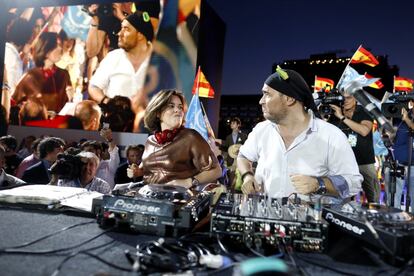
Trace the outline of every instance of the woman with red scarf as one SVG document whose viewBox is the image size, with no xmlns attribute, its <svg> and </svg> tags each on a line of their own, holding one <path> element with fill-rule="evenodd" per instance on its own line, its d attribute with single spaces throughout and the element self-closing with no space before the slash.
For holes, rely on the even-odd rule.
<svg viewBox="0 0 414 276">
<path fill-rule="evenodd" d="M 36 67 L 28 71 L 22 78 L 18 84 L 15 91 L 12 96 L 17 104 L 22 104 L 28 100 L 33 99 L 40 100 L 46 107 L 48 111 L 59 112 L 68 100 L 68 97 L 66 91 L 71 90 L 70 77 L 68 72 L 55 66 L 62 56 L 62 50 L 61 43 L 56 33 L 45 32 L 40 36 L 38 41 L 35 46 L 33 56 Z"/>
<path fill-rule="evenodd" d="M 155 133 L 147 139 L 142 163 L 144 174 L 144 184 L 165 184 L 182 186 L 186 188 L 195 187 L 200 184 L 215 183 L 221 175 L 221 169 L 217 159 L 209 145 L 197 131 L 192 129 L 188 129 L 184 127 L 184 118 L 187 106 L 184 96 L 181 92 L 174 90 L 162 90 L 152 98 L 146 109 L 144 119 L 145 127 Z"/>
</svg>

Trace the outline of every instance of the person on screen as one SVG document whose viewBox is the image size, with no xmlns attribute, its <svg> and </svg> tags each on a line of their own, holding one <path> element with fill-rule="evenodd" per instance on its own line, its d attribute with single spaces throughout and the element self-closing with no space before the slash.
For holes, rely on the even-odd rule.
<svg viewBox="0 0 414 276">
<path fill-rule="evenodd" d="M 284 70 L 278 66 L 275 72 L 267 78 L 262 89 L 263 94 L 259 102 L 262 108 L 266 121 L 258 123 L 240 148 L 237 164 L 243 182 L 241 190 L 246 194 L 250 194 L 261 191 L 274 198 L 287 197 L 293 193 L 304 195 L 321 195 L 325 194 L 346 198 L 351 197 L 360 192 L 362 179 L 352 150 L 345 136 L 341 130 L 317 117 L 317 110 L 310 89 L 300 74 L 292 70 Z M 258 163 L 254 173 L 252 167 L 253 161 Z"/>
<path fill-rule="evenodd" d="M 124 18 L 132 13 L 133 5 L 135 5 L 135 9 L 142 12 L 145 11 L 149 14 L 151 22 L 156 33 L 159 25 L 159 18 L 161 7 L 160 0 L 140 0 L 140 1 L 120 3 L 104 4 L 103 5 L 95 4 L 88 6 L 88 13 L 92 18 L 91 20 L 86 42 L 86 52 L 88 57 L 92 58 L 96 56 L 101 56 L 102 51 L 107 37 L 109 41 L 109 51 L 111 51 L 118 48 L 118 39 L 117 34 L 121 28 L 121 23 Z"/>
<path fill-rule="evenodd" d="M 13 94 L 19 81 L 23 75 L 23 61 L 21 57 L 21 54 L 25 45 L 29 42 L 32 32 L 31 26 L 27 20 L 21 18 L 17 18 L 13 20 L 7 31 L 6 37 L 5 52 L 5 57 L 4 61 L 7 74 L 7 84 L 9 89 L 9 93 Z"/>
<path fill-rule="evenodd" d="M 18 84 L 15 91 L 11 97 L 20 105 L 29 99 L 33 99 L 35 98 L 41 100 L 46 107 L 48 111 L 59 112 L 68 100 L 67 91 L 68 90 L 72 89 L 69 74 L 66 70 L 56 67 L 55 63 L 59 61 L 62 55 L 62 50 L 61 43 L 56 33 L 44 32 L 39 38 L 34 49 L 34 59 L 36 67 L 30 70 L 26 73 Z"/>
<path fill-rule="evenodd" d="M 184 127 L 184 118 L 187 106 L 183 93 L 176 90 L 162 90 L 153 97 L 149 103 L 145 113 L 144 120 L 145 127 L 155 133 L 149 136 L 145 144 L 145 149 L 142 157 L 143 179 L 145 184 L 158 184 L 179 185 L 187 188 L 199 186 L 199 184 L 216 183 L 217 179 L 221 176 L 221 169 L 217 159 L 206 140 L 194 129 L 189 129 Z"/>
<path fill-rule="evenodd" d="M 92 99 L 99 103 L 107 103 L 109 99 L 118 95 L 131 98 L 133 105 L 138 103 L 134 99 L 138 97 L 144 85 L 146 73 L 152 50 L 152 42 L 154 35 L 154 31 L 149 18 L 148 14 L 137 11 L 127 17 L 122 21 L 121 28 L 118 34 L 118 44 L 120 48 L 112 51 L 102 60 L 90 81 L 89 90 L 89 94 Z"/>
<path fill-rule="evenodd" d="M 91 100 L 85 100 L 76 104 L 74 113 L 74 117 L 80 120 L 81 123 L 84 130 L 98 131 L 100 125 L 100 121 L 102 113 L 101 109 L 97 103 Z"/>
</svg>

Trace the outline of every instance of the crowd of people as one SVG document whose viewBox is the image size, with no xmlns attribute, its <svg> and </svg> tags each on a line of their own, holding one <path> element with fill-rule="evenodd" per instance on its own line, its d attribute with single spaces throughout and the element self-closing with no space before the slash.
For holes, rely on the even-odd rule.
<svg viewBox="0 0 414 276">
<path fill-rule="evenodd" d="M 96 130 L 96 127 L 86 124 L 86 117 L 94 117 L 93 110 L 105 114 L 114 131 L 125 131 L 130 132 L 139 130 L 142 125 L 143 113 L 148 102 L 147 95 L 144 84 L 161 13 L 161 0 L 143 0 L 132 2 L 90 5 L 84 12 L 90 16 L 90 24 L 86 41 L 82 41 L 79 37 L 69 37 L 62 27 L 62 19 L 67 7 L 41 8 L 13 9 L 9 11 L 9 20 L 7 25 L 4 75 L 2 91 L 2 113 L 7 123 L 18 125 Z M 118 116 L 114 116 L 113 106 L 123 108 Z M 127 125 L 121 122 L 128 121 Z"/>
<path fill-rule="evenodd" d="M 146 93 L 145 78 L 160 19 L 160 0 L 88 6 L 87 11 L 91 19 L 86 43 L 68 36 L 61 27 L 58 18 L 63 11 L 55 8 L 47 13 L 30 9 L 12 15 L 8 23 L 1 112 L 4 123 L 32 126 L 75 128 L 100 132 L 103 141 L 66 141 L 60 137 L 26 137 L 19 149 L 15 138 L 9 135 L 0 138 L 0 186 L 12 186 L 24 183 L 81 187 L 109 194 L 116 184 L 141 181 L 147 184 L 159 184 L 178 185 L 190 188 L 219 181 L 233 191 L 239 190 L 246 194 L 261 192 L 273 197 L 286 197 L 296 193 L 307 196 L 318 195 L 330 195 L 341 198 L 352 198 L 363 193 L 368 203 L 380 202 L 380 186 L 375 156 L 373 136 L 373 121 L 370 116 L 347 91 L 342 91 L 345 100 L 342 106 L 331 105 L 334 114 L 322 120 L 307 83 L 297 72 L 279 68 L 264 81 L 260 102 L 265 120 L 257 124 L 248 136 L 240 131 L 242 122 L 237 117 L 229 121 L 231 132 L 224 140 L 216 140 L 222 153 L 217 153 L 195 130 L 184 128 L 184 121 L 187 104 L 182 92 L 174 89 L 162 89 L 149 101 Z M 394 145 L 395 159 L 409 170 L 408 147 L 410 132 L 414 127 L 411 112 L 403 109 L 401 122 L 395 122 L 398 129 Z M 112 131 L 128 132 L 138 129 L 140 125 L 145 127 L 151 134 L 144 145 L 128 145 L 125 162 L 121 162 L 119 148 L 112 136 Z M 69 178 L 50 173 L 64 151 L 82 160 L 80 174 Z M 401 176 L 389 197 L 400 208 L 404 175 Z M 414 179 L 409 178 L 409 195 L 414 197 Z M 109 14 L 103 15 L 103 8 L 109 9 Z M 102 128 L 103 123 L 110 126 Z"/>
</svg>

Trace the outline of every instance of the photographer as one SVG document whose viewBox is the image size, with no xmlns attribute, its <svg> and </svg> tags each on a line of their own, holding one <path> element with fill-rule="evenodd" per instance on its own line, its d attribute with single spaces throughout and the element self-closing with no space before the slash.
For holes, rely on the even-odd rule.
<svg viewBox="0 0 414 276">
<path fill-rule="evenodd" d="M 364 178 L 362 183 L 362 187 L 368 202 L 379 202 L 380 191 L 375 168 L 375 158 L 373 145 L 372 130 L 373 123 L 368 113 L 367 114 L 362 106 L 358 105 L 356 100 L 353 96 L 346 92 L 344 94 L 344 103 L 342 107 L 332 104 L 329 106 L 333 109 L 336 119 L 331 117 L 329 121 L 342 130 L 347 136 L 356 158 L 360 172 Z"/>
<path fill-rule="evenodd" d="M 396 124 L 397 126 L 397 130 L 396 134 L 392 148 L 394 155 L 394 159 L 400 164 L 404 165 L 405 169 L 405 175 L 404 179 L 400 177 L 396 177 L 396 186 L 394 198 L 394 207 L 401 208 L 401 197 L 403 190 L 404 184 L 404 180 L 407 181 L 408 173 L 409 147 L 410 135 L 413 135 L 412 130 L 414 129 L 413 114 L 413 108 L 408 111 L 404 108 L 402 108 L 401 113 L 402 117 L 400 122 Z M 414 209 L 414 204 L 413 200 L 414 196 L 414 170 L 413 161 L 411 161 L 409 185 L 409 191 L 411 211 L 412 213 Z M 388 197 L 388 203 L 390 203 L 390 197 Z M 389 191 L 391 187 L 387 187 Z M 410 102 L 410 103 L 412 107 L 412 102 Z M 412 155 L 414 157 L 414 151 Z M 410 204 L 407 201 L 406 204 Z"/>
<path fill-rule="evenodd" d="M 99 158 L 92 152 L 80 152 L 77 156 L 81 158 L 82 162 L 84 163 L 80 171 L 80 177 L 73 179 L 59 179 L 57 184 L 58 186 L 75 187 L 84 188 L 91 191 L 94 191 L 105 194 L 109 194 L 111 192 L 111 188 L 109 184 L 104 180 L 96 177 L 97 170 L 100 162 Z"/>
</svg>

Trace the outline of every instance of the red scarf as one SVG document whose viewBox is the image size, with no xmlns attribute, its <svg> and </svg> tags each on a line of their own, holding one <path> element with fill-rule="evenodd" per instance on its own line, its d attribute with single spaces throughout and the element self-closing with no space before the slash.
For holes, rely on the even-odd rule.
<svg viewBox="0 0 414 276">
<path fill-rule="evenodd" d="M 171 142 L 174 138 L 179 132 L 179 131 L 184 128 L 181 126 L 182 127 L 171 129 L 173 130 L 168 129 L 162 130 L 164 131 L 155 132 L 154 135 L 156 139 L 158 144 L 162 145 L 168 142 Z"/>
<path fill-rule="evenodd" d="M 42 68 L 42 72 L 44 77 L 45 77 L 46 80 L 53 76 L 56 72 L 57 70 L 56 66 L 51 67 L 53 68 L 48 69 Z"/>
</svg>

